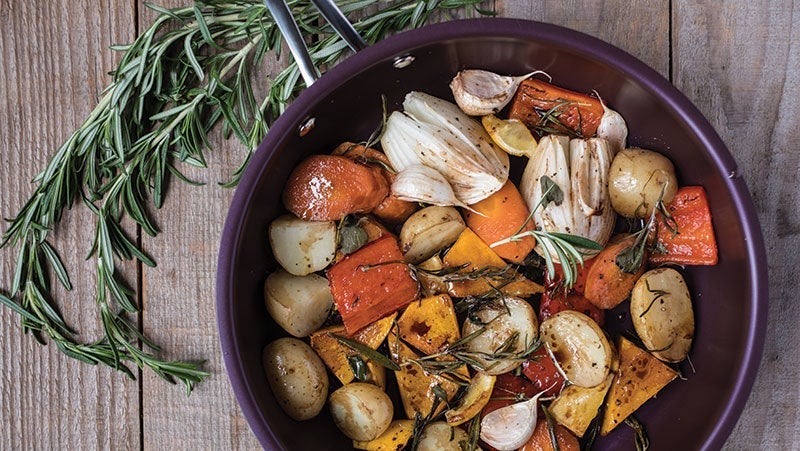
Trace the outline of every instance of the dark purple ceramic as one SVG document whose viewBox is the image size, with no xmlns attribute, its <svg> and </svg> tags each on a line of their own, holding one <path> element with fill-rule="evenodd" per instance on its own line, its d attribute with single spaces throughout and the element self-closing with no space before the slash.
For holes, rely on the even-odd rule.
<svg viewBox="0 0 800 451">
<path fill-rule="evenodd" d="M 558 85 L 584 92 L 595 90 L 628 121 L 631 145 L 655 149 L 668 155 L 676 165 L 682 185 L 701 184 L 708 191 L 720 253 L 719 264 L 713 267 L 693 267 L 683 270 L 695 302 L 697 329 L 691 356 L 696 372 L 687 371 L 686 380 L 672 383 L 636 414 L 648 429 L 653 450 L 719 449 L 732 430 L 748 397 L 761 356 L 767 311 L 767 269 L 761 233 L 749 194 L 733 159 L 714 130 L 691 103 L 665 79 L 638 60 L 616 48 L 581 33 L 548 24 L 508 19 L 480 19 L 445 23 L 398 35 L 364 50 L 335 67 L 301 95 L 277 122 L 257 150 L 236 192 L 225 225 L 220 251 L 217 284 L 218 322 L 226 366 L 235 394 L 256 436 L 265 448 L 293 450 L 348 450 L 352 445 L 335 427 L 326 412 L 308 422 L 294 422 L 281 411 L 271 393 L 262 368 L 261 352 L 266 343 L 283 333 L 268 317 L 262 298 L 262 284 L 275 263 L 268 248 L 267 225 L 282 209 L 280 194 L 291 168 L 309 154 L 330 152 L 339 142 L 364 140 L 380 122 L 381 95 L 385 95 L 390 109 L 397 109 L 407 91 L 418 90 L 449 98 L 448 82 L 460 68 L 480 68 L 507 74 L 521 74 L 536 68 L 548 72 Z M 623 425 L 596 443 L 596 449 L 634 449 L 632 431 Z M 298 137 L 298 126 L 313 116 L 317 124 L 307 136 Z M 405 68 L 394 68 L 394 60 L 411 54 L 415 60 Z"/>
</svg>

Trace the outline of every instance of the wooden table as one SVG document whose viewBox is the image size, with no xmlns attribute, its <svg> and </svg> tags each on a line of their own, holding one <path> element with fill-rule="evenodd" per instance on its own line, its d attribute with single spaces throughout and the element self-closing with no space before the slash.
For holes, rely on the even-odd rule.
<svg viewBox="0 0 800 451">
<path fill-rule="evenodd" d="M 712 1 L 600 0 L 494 0 L 499 16 L 533 19 L 567 26 L 606 40 L 645 61 L 681 89 L 709 119 L 733 153 L 751 189 L 767 243 L 771 273 L 770 323 L 761 369 L 743 416 L 727 443 L 729 449 L 797 449 L 800 445 L 800 336 L 800 305 L 792 291 L 800 277 L 800 150 L 800 1 L 784 0 Z M 214 284 L 219 237 L 233 191 L 218 187 L 216 182 L 226 180 L 246 152 L 235 142 L 214 138 L 208 170 L 189 171 L 189 177 L 208 183 L 200 188 L 173 183 L 164 209 L 154 214 L 163 233 L 145 241 L 145 250 L 160 263 L 156 270 L 127 266 L 125 273 L 137 289 L 144 311 L 140 318 L 141 329 L 163 346 L 165 356 L 182 359 L 206 359 L 211 376 L 188 399 L 181 388 L 167 385 L 150 372 L 139 373 L 136 382 L 106 368 L 94 368 L 65 357 L 52 345 L 44 347 L 21 333 L 16 313 L 0 308 L 0 425 L 0 449 L 251 449 L 259 446 L 240 412 L 226 376 L 216 330 Z M 21 1 L 5 0 L 0 1 L 0 68 L 0 180 L 3 217 L 13 216 L 34 189 L 29 181 L 45 166 L 47 159 L 91 111 L 120 55 L 109 50 L 109 45 L 129 42 L 155 18 L 141 1 L 87 0 L 61 1 L 37 0 Z M 56 292 L 65 317 L 90 340 L 101 331 L 93 302 L 95 282 L 92 261 L 83 261 L 90 244 L 93 217 L 80 208 L 67 213 L 53 236 L 72 273 L 73 293 Z M 8 291 L 16 257 L 12 250 L 2 251 L 0 287 Z M 183 6 L 188 0 L 158 0 L 163 6 Z"/>
</svg>

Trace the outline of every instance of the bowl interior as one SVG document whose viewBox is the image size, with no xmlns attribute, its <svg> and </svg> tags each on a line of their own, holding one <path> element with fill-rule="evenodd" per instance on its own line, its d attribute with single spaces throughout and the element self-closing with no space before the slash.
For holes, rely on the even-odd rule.
<svg viewBox="0 0 800 451">
<path fill-rule="evenodd" d="M 686 380 L 672 383 L 636 415 L 646 426 L 654 449 L 682 449 L 721 445 L 735 423 L 747 397 L 760 356 L 764 325 L 766 276 L 760 232 L 745 185 L 735 174 L 735 163 L 715 133 L 691 104 L 662 77 L 625 53 L 580 33 L 549 25 L 514 20 L 486 19 L 441 24 L 398 36 L 368 48 L 331 70 L 308 90 L 281 117 L 257 151 L 237 191 L 227 222 L 221 247 L 218 280 L 218 306 L 221 337 L 230 379 L 245 414 L 264 447 L 291 449 L 348 449 L 352 444 L 336 429 L 326 412 L 310 422 L 295 422 L 284 415 L 272 396 L 261 365 L 261 352 L 266 343 L 284 333 L 269 318 L 263 304 L 262 289 L 267 273 L 276 267 L 268 247 L 267 228 L 272 219 L 284 211 L 279 197 L 291 169 L 303 158 L 313 153 L 329 153 L 339 142 L 364 140 L 380 124 L 382 95 L 389 110 L 398 109 L 406 92 L 416 90 L 451 99 L 448 83 L 459 69 L 480 68 L 507 74 L 521 74 L 536 68 L 548 72 L 556 84 L 583 92 L 597 91 L 609 105 L 624 115 L 630 131 L 629 145 L 654 149 L 668 155 L 675 164 L 681 185 L 702 184 L 708 192 L 720 254 L 717 267 L 688 267 L 683 271 L 693 297 L 697 324 L 691 359 L 695 370 L 685 372 Z M 633 433 L 625 426 L 596 442 L 596 449 L 633 449 Z M 315 128 L 302 138 L 297 134 L 298 124 L 315 117 Z M 414 61 L 405 68 L 395 68 L 395 57 L 413 55 Z"/>
</svg>

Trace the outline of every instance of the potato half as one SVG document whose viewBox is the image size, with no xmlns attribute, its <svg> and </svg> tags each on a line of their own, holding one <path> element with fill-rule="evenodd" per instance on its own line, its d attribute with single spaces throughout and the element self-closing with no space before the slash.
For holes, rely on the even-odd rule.
<svg viewBox="0 0 800 451">
<path fill-rule="evenodd" d="M 374 384 L 355 382 L 343 386 L 332 393 L 329 399 L 330 412 L 337 427 L 348 437 L 356 441 L 370 441 L 376 439 L 388 429 L 393 417 L 393 405 L 389 396 L 381 389 Z"/>
<path fill-rule="evenodd" d="M 630 218 L 644 218 L 649 217 L 661 194 L 664 189 L 662 201 L 666 204 L 675 196 L 678 186 L 673 163 L 665 156 L 650 150 L 634 148 L 630 148 L 622 151 L 617 154 L 611 164 L 609 182 L 609 195 L 613 209 L 623 216 Z"/>
<path fill-rule="evenodd" d="M 457 209 L 447 206 L 429 206 L 418 211 L 409 217 L 403 225 L 399 236 L 405 260 L 411 263 L 419 263 L 426 260 L 442 249 L 452 244 L 466 227 L 465 223 Z"/>
<path fill-rule="evenodd" d="M 695 325 L 691 298 L 685 281 L 679 272 L 671 268 L 658 268 L 646 272 L 635 284 L 631 297 L 630 309 L 634 327 L 646 348 L 656 357 L 665 362 L 679 362 L 686 358 L 693 340 Z"/>
<path fill-rule="evenodd" d="M 266 281 L 264 290 L 265 304 L 270 315 L 282 328 L 292 335 L 299 338 L 308 336 L 324 323 L 333 307 L 333 298 L 326 278 L 313 274 L 302 276 L 295 276 L 283 270 L 279 270 L 269 275 Z"/>
<path fill-rule="evenodd" d="M 612 363 L 613 351 L 604 332 L 597 323 L 588 316 L 577 311 L 565 310 L 543 321 L 541 325 L 541 336 L 548 349 L 567 380 L 578 387 L 591 388 L 603 383 L 609 373 Z"/>
<path fill-rule="evenodd" d="M 326 368 L 321 360 L 309 345 L 299 339 L 286 337 L 277 339 L 266 346 L 263 351 L 263 364 L 268 382 L 279 405 L 289 417 L 299 421 L 311 419 L 318 415 L 324 406 L 328 391 L 329 382 Z"/>
<path fill-rule="evenodd" d="M 303 276 L 324 269 L 333 261 L 336 249 L 336 223 L 332 221 L 307 221 L 296 217 L 290 214 L 286 214 L 275 219 L 269 226 L 269 234 L 270 246 L 276 259 L 285 270 L 294 275 Z"/>
</svg>

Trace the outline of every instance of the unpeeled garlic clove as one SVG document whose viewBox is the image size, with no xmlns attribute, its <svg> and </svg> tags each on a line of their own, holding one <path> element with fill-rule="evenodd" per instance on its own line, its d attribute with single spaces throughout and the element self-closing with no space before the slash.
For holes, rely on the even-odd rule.
<svg viewBox="0 0 800 451">
<path fill-rule="evenodd" d="M 524 445 L 533 434 L 537 421 L 538 399 L 543 391 L 526 401 L 520 402 L 492 411 L 481 420 L 480 438 L 487 444 L 500 451 L 510 451 L 515 450 Z"/>
<path fill-rule="evenodd" d="M 500 75 L 492 72 L 483 70 L 470 69 L 458 72 L 451 82 L 450 86 L 457 104 L 467 115 L 481 116 L 498 112 L 509 103 L 521 82 L 533 75 L 542 72 L 536 71 L 517 77 Z"/>
<path fill-rule="evenodd" d="M 616 111 L 607 107 L 601 98 L 601 102 L 604 112 L 596 132 L 596 137 L 608 140 L 611 145 L 612 151 L 612 156 L 618 152 L 626 148 L 626 142 L 628 131 L 626 123 L 623 117 Z"/>
</svg>

